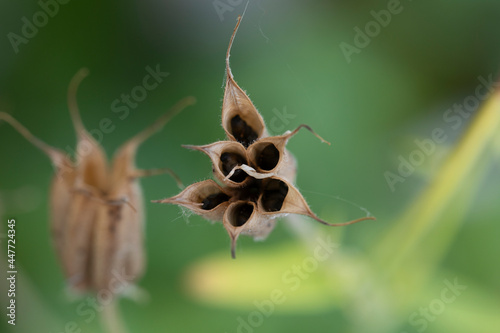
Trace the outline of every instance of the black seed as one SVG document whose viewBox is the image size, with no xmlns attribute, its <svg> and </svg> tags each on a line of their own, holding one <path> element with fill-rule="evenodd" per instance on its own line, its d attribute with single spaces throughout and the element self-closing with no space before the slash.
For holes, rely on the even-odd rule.
<svg viewBox="0 0 500 333">
<path fill-rule="evenodd" d="M 273 212 L 280 211 L 288 192 L 288 186 L 282 181 L 274 179 L 270 179 L 264 186 L 262 197 L 262 204 L 265 211 L 269 212 Z"/>
<path fill-rule="evenodd" d="M 245 159 L 241 156 L 235 153 L 222 153 L 220 159 L 222 163 L 222 170 L 225 176 L 226 176 L 232 171 L 234 167 L 246 163 Z M 234 173 L 229 179 L 235 182 L 240 183 L 246 179 L 247 175 L 243 170 L 239 169 L 234 171 Z"/>
<path fill-rule="evenodd" d="M 246 162 L 244 158 L 238 154 L 234 153 L 229 153 L 225 152 L 227 153 L 222 153 L 220 157 L 220 161 L 222 162 L 222 170 L 224 174 L 225 175 L 229 174 L 235 166 L 244 164 Z"/>
<path fill-rule="evenodd" d="M 227 201 L 229 200 L 229 196 L 223 193 L 215 193 L 217 194 L 212 194 L 205 198 L 202 203 L 202 209 L 206 210 L 210 210 L 216 207 L 222 203 Z"/>
<path fill-rule="evenodd" d="M 274 169 L 277 165 L 279 161 L 280 156 L 280 152 L 278 150 L 274 145 L 275 144 L 268 144 L 260 153 L 257 159 L 258 166 L 263 170 L 264 170 L 268 171 Z"/>
<path fill-rule="evenodd" d="M 231 133 L 235 138 L 238 142 L 242 143 L 246 147 L 247 147 L 258 138 L 257 134 L 238 114 L 231 119 Z"/>
<path fill-rule="evenodd" d="M 242 182 L 247 178 L 247 173 L 240 169 L 237 170 L 236 169 L 234 173 L 229 179 L 237 183 L 241 183 Z"/>
<path fill-rule="evenodd" d="M 239 191 L 239 199 L 242 200 L 248 201 L 257 202 L 258 199 L 261 193 L 261 188 L 262 180 L 251 178 L 251 179 L 247 185 Z"/>
<path fill-rule="evenodd" d="M 252 214 L 254 209 L 253 205 L 248 204 L 244 203 L 235 208 L 233 211 L 230 221 L 231 224 L 236 227 L 239 227 L 245 224 L 248 220 Z"/>
</svg>

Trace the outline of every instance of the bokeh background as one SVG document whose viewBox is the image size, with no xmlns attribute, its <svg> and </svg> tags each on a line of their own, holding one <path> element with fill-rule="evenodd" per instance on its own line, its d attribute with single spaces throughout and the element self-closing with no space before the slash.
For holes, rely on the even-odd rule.
<svg viewBox="0 0 500 333">
<path fill-rule="evenodd" d="M 353 44 L 357 27 L 364 28 L 373 18 L 369 11 L 387 9 L 388 1 L 270 1 L 250 1 L 233 47 L 231 66 L 237 82 L 246 90 L 268 124 L 281 125 L 269 130 L 276 135 L 305 122 L 333 145 L 324 145 L 305 131 L 292 139 L 288 146 L 300 163 L 297 183 L 314 211 L 323 219 L 339 222 L 372 214 L 378 219 L 342 228 L 328 228 L 309 219 L 282 220 L 264 243 L 241 236 L 235 261 L 230 258 L 228 236 L 220 224 L 213 225 L 174 206 L 147 203 L 146 244 L 149 267 L 138 285 L 149 294 L 149 300 L 138 302 L 124 298 L 119 306 L 130 332 L 492 332 L 500 330 L 500 251 L 499 164 L 498 103 L 476 110 L 454 130 L 442 119 L 448 108 L 474 94 L 480 78 L 497 77 L 500 60 L 500 2 L 489 0 L 401 1 L 402 11 L 348 62 L 339 47 L 342 42 Z M 10 113 L 42 140 L 64 150 L 75 145 L 75 136 L 66 104 L 67 84 L 79 68 L 86 67 L 91 71 L 78 92 L 78 102 L 86 128 L 95 129 L 102 118 L 110 118 L 117 127 L 101 141 L 109 156 L 125 140 L 144 128 L 183 96 L 196 96 L 198 104 L 185 110 L 140 148 L 136 163 L 143 168 L 171 167 L 186 185 L 212 176 L 208 157 L 181 148 L 181 144 L 207 144 L 224 138 L 220 117 L 225 51 L 237 17 L 246 8 L 244 1 L 126 1 L 69 1 L 16 53 L 8 39 L 10 31 L 20 35 L 24 16 L 31 20 L 41 7 L 34 1 L 0 2 L 0 109 Z M 7 218 L 17 218 L 18 307 L 16 328 L 8 325 L 2 311 L 1 332 L 65 332 L 65 323 L 75 321 L 82 332 L 101 332 L 100 320 L 86 321 L 75 312 L 81 301 L 70 297 L 50 243 L 47 194 L 53 169 L 46 157 L 6 124 L 0 124 L 0 213 L 4 235 Z M 448 138 L 392 191 L 385 178 L 386 171 L 397 173 L 400 156 L 407 159 L 417 148 L 413 140 L 429 139 L 434 128 L 443 128 Z M 147 68 L 158 66 L 171 74 L 122 120 L 110 109 L 113 101 L 142 83 Z M 303 278 L 295 291 L 282 277 L 314 256 L 317 238 L 331 239 L 339 246 Z M 174 181 L 167 175 L 142 179 L 146 201 L 172 196 L 179 191 Z M 282 290 L 287 300 L 262 313 L 256 304 L 268 304 L 272 290 Z M 467 286 L 449 303 L 441 298 L 451 282 Z M 0 282 L 0 306 L 4 310 L 7 302 L 5 279 Z M 5 242 L 1 238 L 1 271 L 5 271 Z M 285 111 L 291 116 L 281 124 L 277 115 Z"/>
</svg>

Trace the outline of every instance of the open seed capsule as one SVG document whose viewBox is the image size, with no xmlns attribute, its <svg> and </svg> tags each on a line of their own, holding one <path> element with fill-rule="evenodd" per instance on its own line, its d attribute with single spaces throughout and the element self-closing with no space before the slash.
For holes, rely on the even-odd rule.
<svg viewBox="0 0 500 333">
<path fill-rule="evenodd" d="M 213 221 L 221 221 L 231 198 L 231 193 L 225 190 L 214 181 L 212 180 L 206 180 L 201 182 L 195 183 L 189 186 L 176 196 L 169 198 L 159 200 L 155 200 L 152 202 L 174 204 L 183 206 L 191 210 L 196 214 L 200 215 L 206 219 Z"/>
</svg>

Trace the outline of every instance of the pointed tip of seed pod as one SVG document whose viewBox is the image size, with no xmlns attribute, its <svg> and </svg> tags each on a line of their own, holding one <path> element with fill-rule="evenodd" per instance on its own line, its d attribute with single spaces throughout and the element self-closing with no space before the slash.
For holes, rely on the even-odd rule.
<svg viewBox="0 0 500 333">
<path fill-rule="evenodd" d="M 77 73 L 78 76 L 83 77 L 88 76 L 89 74 L 89 69 L 86 67 L 84 67 L 80 69 Z"/>
<path fill-rule="evenodd" d="M 67 96 L 67 100 L 68 106 L 73 122 L 76 131 L 79 137 L 83 136 L 85 132 L 85 129 L 81 119 L 80 113 L 78 108 L 76 95 L 78 88 L 83 79 L 89 74 L 89 70 L 84 67 L 79 70 L 72 78 L 69 85 Z"/>
<path fill-rule="evenodd" d="M 181 202 L 182 201 L 175 197 L 170 197 L 172 198 L 167 198 L 155 200 L 151 200 L 152 203 L 171 204 L 180 204 Z"/>
<path fill-rule="evenodd" d="M 236 245 L 239 234 L 235 234 L 231 232 L 228 234 L 230 235 L 231 245 L 231 257 L 232 259 L 236 259 Z"/>
<path fill-rule="evenodd" d="M 167 198 L 165 199 L 152 200 L 149 202 L 156 203 L 170 203 L 169 199 L 170 201 L 170 199 Z"/>
<path fill-rule="evenodd" d="M 178 175 L 172 170 L 169 168 L 162 168 L 160 169 L 156 169 L 142 170 L 138 169 L 133 172 L 132 175 L 133 178 L 138 178 L 152 176 L 165 174 L 169 174 L 175 181 L 177 185 L 180 189 L 184 189 L 185 187 Z"/>
<path fill-rule="evenodd" d="M 203 151 L 202 146 L 190 145 L 182 145 L 180 146 L 186 149 L 193 150 Z"/>
<path fill-rule="evenodd" d="M 230 53 L 234 39 L 242 19 L 243 18 L 239 15 L 237 19 L 237 22 L 232 34 L 226 54 L 226 73 L 229 78 L 232 78 L 232 74 L 231 72 L 229 63 Z"/>
<path fill-rule="evenodd" d="M 156 200 L 151 200 L 152 204 L 153 203 L 170 204 L 187 206 L 198 205 L 191 202 L 187 201 L 182 198 L 178 196 L 174 196 L 174 197 Z"/>
<path fill-rule="evenodd" d="M 163 129 L 164 126 L 174 117 L 181 112 L 188 106 L 192 105 L 197 101 L 193 96 L 189 96 L 180 100 L 165 113 L 160 116 L 154 123 L 137 134 L 128 141 L 128 144 L 131 144 L 136 147 L 149 138 L 149 137 Z"/>
<path fill-rule="evenodd" d="M 235 248 L 232 248 L 231 251 L 231 255 L 232 259 L 236 259 Z"/>
<path fill-rule="evenodd" d="M 197 101 L 196 97 L 192 96 L 188 96 L 184 98 L 184 101 L 185 105 L 193 105 L 197 103 Z"/>
<path fill-rule="evenodd" d="M 42 151 L 51 159 L 53 164 L 57 165 L 63 163 L 65 156 L 62 152 L 55 148 L 47 144 L 33 135 L 33 134 L 16 119 L 9 114 L 5 112 L 0 112 L 0 121 L 4 121 L 9 124 L 17 131 L 26 139 Z"/>
<path fill-rule="evenodd" d="M 314 218 L 321 223 L 322 223 L 329 226 L 336 226 L 334 227 L 341 226 L 345 226 L 357 223 L 362 221 L 369 220 L 376 220 L 376 218 L 372 216 L 367 216 L 369 217 L 365 217 L 350 221 L 342 223 L 329 223 L 320 219 L 318 219 Z"/>
<path fill-rule="evenodd" d="M 236 259 L 236 239 L 238 238 L 234 237 L 231 237 L 231 255 L 232 259 Z"/>
<path fill-rule="evenodd" d="M 309 131 L 322 142 L 327 144 L 330 145 L 331 145 L 331 143 L 322 138 L 322 137 L 313 130 L 310 126 L 305 124 L 301 124 L 293 131 L 288 134 L 289 138 L 290 138 L 296 134 L 297 134 L 300 129 L 303 128 L 307 129 Z"/>
</svg>

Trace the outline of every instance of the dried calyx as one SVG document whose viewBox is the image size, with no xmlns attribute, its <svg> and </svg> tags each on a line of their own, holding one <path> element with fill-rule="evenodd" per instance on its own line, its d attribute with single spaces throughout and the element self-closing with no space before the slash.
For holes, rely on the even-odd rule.
<svg viewBox="0 0 500 333">
<path fill-rule="evenodd" d="M 277 217 L 293 214 L 298 214 L 308 216 L 323 224 L 331 226 L 340 226 L 375 218 L 367 217 L 340 224 L 334 224 L 324 221 L 314 214 L 297 188 L 293 185 L 296 174 L 296 160 L 286 148 L 287 142 L 302 128 L 306 128 L 323 142 L 329 144 L 306 125 L 301 125 L 296 129 L 279 136 L 269 136 L 262 117 L 246 94 L 235 82 L 229 64 L 230 50 L 241 19 L 239 18 L 230 40 L 226 56 L 226 83 L 222 108 L 222 125 L 227 136 L 227 141 L 221 141 L 203 146 L 188 145 L 183 147 L 203 152 L 211 158 L 214 175 L 223 185 L 222 187 L 210 179 L 192 185 L 176 196 L 154 202 L 175 204 L 183 206 L 207 219 L 222 222 L 231 239 L 231 254 L 234 259 L 236 243 L 239 235 L 248 235 L 258 239 L 264 239 L 273 229 Z"/>
</svg>

